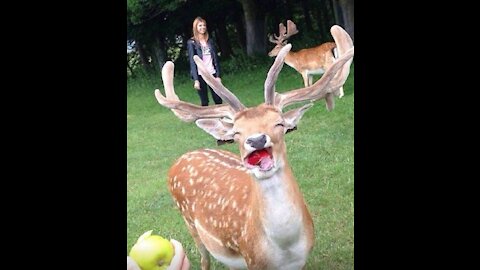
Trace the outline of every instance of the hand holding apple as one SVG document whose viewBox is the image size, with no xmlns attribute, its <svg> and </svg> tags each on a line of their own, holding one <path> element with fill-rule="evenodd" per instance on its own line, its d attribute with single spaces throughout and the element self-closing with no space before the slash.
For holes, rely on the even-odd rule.
<svg viewBox="0 0 480 270">
<path fill-rule="evenodd" d="M 141 269 L 135 261 L 129 256 L 127 256 L 127 270 L 141 270 Z"/>
<path fill-rule="evenodd" d="M 175 252 L 173 244 L 169 241 L 158 235 L 152 235 L 152 230 L 150 230 L 141 235 L 131 249 L 129 255 L 142 270 L 166 270 L 172 260 Z M 128 257 L 127 259 L 127 267 L 128 265 Z"/>
<path fill-rule="evenodd" d="M 170 239 L 170 242 L 173 244 L 175 251 L 174 257 L 173 257 L 167 270 L 189 270 L 190 268 L 190 263 L 184 251 L 183 247 L 181 243 L 174 239 Z"/>
<path fill-rule="evenodd" d="M 190 269 L 190 262 L 185 254 L 185 252 L 181 243 L 174 239 L 170 239 L 170 243 L 173 248 L 173 258 L 170 259 L 170 264 L 168 265 L 164 260 L 162 265 L 154 265 L 157 261 L 156 258 L 158 257 L 163 258 L 159 251 L 163 248 L 169 249 L 171 247 L 167 243 L 168 241 L 164 239 L 166 241 L 161 241 L 162 244 L 163 245 L 158 245 L 160 241 L 155 241 L 157 237 L 152 238 L 158 246 L 150 250 L 149 254 L 151 259 L 146 260 L 149 261 L 154 262 L 149 264 L 159 268 L 144 268 L 144 265 L 136 262 L 137 259 L 143 261 L 138 254 L 140 249 L 142 245 L 135 246 L 139 243 L 147 239 L 152 240 L 150 237 L 152 237 L 152 231 L 148 231 L 138 238 L 137 242 L 134 246 L 130 251 L 130 256 L 127 256 L 127 270 L 148 270 L 152 269 L 159 270 L 157 269 L 176 270 L 186 270 Z M 169 252 L 166 257 L 168 258 Z"/>
</svg>

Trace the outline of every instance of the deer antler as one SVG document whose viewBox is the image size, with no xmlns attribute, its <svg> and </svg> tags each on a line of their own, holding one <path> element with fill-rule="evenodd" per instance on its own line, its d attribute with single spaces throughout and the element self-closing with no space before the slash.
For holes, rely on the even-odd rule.
<svg viewBox="0 0 480 270">
<path fill-rule="evenodd" d="M 285 37 L 285 39 L 287 39 L 291 36 L 296 34 L 300 31 L 298 31 L 294 22 L 290 20 L 287 20 L 287 29 L 288 33 Z"/>
<path fill-rule="evenodd" d="M 271 39 L 270 41 L 277 44 L 281 44 L 284 39 L 283 37 L 284 37 L 287 31 L 286 30 L 285 25 L 284 27 L 283 23 L 280 23 L 279 26 L 279 36 L 276 36 L 276 34 L 273 35 L 275 39 L 276 40 Z"/>
<path fill-rule="evenodd" d="M 339 56 L 345 54 L 348 50 L 354 46 L 351 37 L 346 33 L 344 29 L 337 25 L 335 25 L 331 27 L 331 32 L 336 44 Z M 350 70 L 350 66 L 353 60 L 353 58 L 352 57 L 343 67 L 340 72 L 338 72 L 336 78 L 335 76 L 335 80 L 339 80 L 340 82 L 344 77 L 346 81 L 347 76 L 348 77 Z"/>
<path fill-rule="evenodd" d="M 271 67 L 267 75 L 267 77 L 264 84 L 264 88 L 265 102 L 267 105 L 271 105 L 274 103 L 275 91 L 275 83 L 278 77 L 278 75 L 282 68 L 284 63 L 284 60 L 286 56 L 291 49 L 292 45 L 288 44 L 282 48 L 276 57 L 274 62 Z"/>
<path fill-rule="evenodd" d="M 233 119 L 235 111 L 227 104 L 208 106 L 200 106 L 179 100 L 178 96 L 175 93 L 173 85 L 174 63 L 168 60 L 162 68 L 162 78 L 165 90 L 166 97 L 162 95 L 159 89 L 155 89 L 155 97 L 160 104 L 172 110 L 172 111 L 177 117 L 186 122 L 192 122 L 198 119 L 205 118 L 221 118 L 225 117 Z"/>
<path fill-rule="evenodd" d="M 348 76 L 350 67 L 354 53 L 354 49 L 353 42 L 347 32 L 337 25 L 331 27 L 331 32 L 337 44 L 339 55 L 340 57 L 330 67 L 316 83 L 311 86 L 290 91 L 282 94 L 276 93 L 275 98 L 275 106 L 281 110 L 285 107 L 291 104 L 304 101 L 315 101 L 326 97 L 325 95 L 342 86 L 345 82 Z"/>
<path fill-rule="evenodd" d="M 211 86 L 215 93 L 217 93 L 223 100 L 229 104 L 235 112 L 238 112 L 246 108 L 245 107 L 236 96 L 232 93 L 219 81 L 210 74 L 200 58 L 196 54 L 193 58 L 195 62 L 202 77 L 209 86 Z"/>
<path fill-rule="evenodd" d="M 274 39 L 271 34 L 269 37 L 269 41 L 276 44 L 282 44 L 282 43 L 287 41 L 288 38 L 298 33 L 298 31 L 295 24 L 291 20 L 287 20 L 287 29 L 281 22 L 279 25 L 279 36 L 274 35 Z"/>
</svg>

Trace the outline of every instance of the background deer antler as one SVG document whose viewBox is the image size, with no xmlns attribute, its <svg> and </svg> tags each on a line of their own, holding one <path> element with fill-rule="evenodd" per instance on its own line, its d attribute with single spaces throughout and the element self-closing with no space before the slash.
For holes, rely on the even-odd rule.
<svg viewBox="0 0 480 270">
<path fill-rule="evenodd" d="M 311 86 L 313 83 L 313 74 L 322 75 L 335 61 L 340 55 L 345 53 L 347 49 L 353 46 L 353 42 L 347 42 L 351 40 L 350 36 L 339 33 L 333 34 L 333 32 L 338 32 L 335 27 L 332 27 L 332 34 L 336 42 L 326 42 L 318 46 L 304 49 L 294 52 L 289 52 L 285 58 L 285 63 L 293 68 L 302 75 L 305 87 Z M 286 34 L 287 29 L 281 23 L 279 27 L 280 36 L 275 38 L 276 40 L 269 36 L 269 40 L 277 45 L 267 54 L 270 56 L 276 56 L 282 47 L 286 45 L 286 39 L 299 31 L 291 20 L 287 21 L 288 34 Z M 331 94 L 330 92 L 326 94 L 325 99 L 328 110 L 332 110 L 335 104 L 334 99 L 334 95 L 342 98 L 344 93 L 342 84 L 338 89 L 335 89 Z M 344 44 L 342 48 L 338 49 L 336 43 Z M 337 76 L 348 77 L 348 73 Z M 340 41 L 341 38 L 348 40 Z M 348 72 L 345 68 L 343 72 Z"/>
<path fill-rule="evenodd" d="M 339 58 L 333 63 L 316 83 L 311 86 L 286 92 L 281 94 L 277 93 L 275 97 L 275 105 L 281 110 L 288 105 L 304 101 L 315 101 L 323 98 L 328 94 L 342 86 L 345 82 L 348 76 L 351 62 L 354 54 L 354 50 L 353 43 L 347 32 L 337 25 L 331 27 L 331 33 L 341 50 L 339 50 Z"/>
<path fill-rule="evenodd" d="M 273 35 L 275 37 L 274 39 L 271 34 L 269 37 L 269 41 L 276 44 L 281 44 L 287 41 L 289 37 L 290 37 L 298 33 L 296 26 L 291 20 L 287 20 L 287 27 L 286 29 L 282 22 L 279 25 L 279 36 Z"/>
</svg>

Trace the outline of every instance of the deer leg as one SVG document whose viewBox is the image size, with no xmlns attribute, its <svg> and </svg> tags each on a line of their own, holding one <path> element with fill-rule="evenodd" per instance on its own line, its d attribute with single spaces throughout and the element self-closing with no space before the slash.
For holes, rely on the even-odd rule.
<svg viewBox="0 0 480 270">
<path fill-rule="evenodd" d="M 328 111 L 330 111 L 334 108 L 335 104 L 334 99 L 334 94 L 332 93 L 328 93 L 325 95 L 326 107 Z"/>
<path fill-rule="evenodd" d="M 192 233 L 192 236 L 201 255 L 201 269 L 204 270 L 209 270 L 210 268 L 210 260 L 209 253 L 205 246 L 202 242 L 200 238 L 197 233 L 194 237 Z"/>
<path fill-rule="evenodd" d="M 311 86 L 313 83 L 313 74 L 309 74 L 308 77 L 308 86 Z"/>
<path fill-rule="evenodd" d="M 203 243 L 200 238 L 193 222 L 189 222 L 184 218 L 186 225 L 187 223 L 187 228 L 188 228 L 191 235 L 194 240 L 198 250 L 200 252 L 201 258 L 201 270 L 209 270 L 210 268 L 210 254 Z"/>
<path fill-rule="evenodd" d="M 307 71 L 302 72 L 301 74 L 303 78 L 305 87 L 309 86 L 308 83 L 309 83 L 309 79 L 308 76 Z"/>
<path fill-rule="evenodd" d="M 340 98 L 341 98 L 345 95 L 344 94 L 343 86 L 339 88 L 334 90 L 333 92 L 335 96 L 339 97 Z"/>
<path fill-rule="evenodd" d="M 342 98 L 344 95 L 344 91 L 343 86 L 339 88 L 339 98 Z"/>
<path fill-rule="evenodd" d="M 208 250 L 206 248 L 200 240 L 198 237 L 196 238 L 194 238 L 198 249 L 201 255 L 201 269 L 204 270 L 209 270 L 210 268 L 210 259 Z M 198 240 L 196 239 L 198 238 Z"/>
</svg>

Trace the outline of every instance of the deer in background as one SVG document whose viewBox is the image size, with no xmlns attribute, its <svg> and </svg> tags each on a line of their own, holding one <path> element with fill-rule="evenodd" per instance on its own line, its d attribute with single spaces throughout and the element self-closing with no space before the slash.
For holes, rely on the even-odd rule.
<svg viewBox="0 0 480 270">
<path fill-rule="evenodd" d="M 310 48 L 303 49 L 296 52 L 289 52 L 285 58 L 285 63 L 301 74 L 303 78 L 305 87 L 312 85 L 313 79 L 313 75 L 319 75 L 324 74 L 328 67 L 332 65 L 338 56 L 338 54 L 335 42 L 327 42 L 318 46 Z M 286 45 L 289 38 L 298 33 L 296 26 L 291 20 L 287 20 L 287 28 L 281 22 L 279 25 L 279 36 L 273 35 L 269 35 L 269 41 L 277 45 L 267 54 L 271 57 L 277 56 L 280 50 Z M 332 110 L 334 106 L 334 102 L 333 95 L 329 93 L 326 98 L 327 108 L 328 110 Z M 344 94 L 343 87 L 342 85 L 339 89 L 333 92 L 336 95 L 341 98 Z"/>
<path fill-rule="evenodd" d="M 267 75 L 264 86 L 264 103 L 254 107 L 246 108 L 235 95 L 209 73 L 199 57 L 193 57 L 203 78 L 226 103 L 204 107 L 181 101 L 175 93 L 173 85 L 174 65 L 169 60 L 162 69 L 162 78 L 165 90 L 165 96 L 156 88 L 155 95 L 158 102 L 169 109 L 183 121 L 192 122 L 218 140 L 238 143 L 240 156 L 223 150 L 203 149 L 186 153 L 175 162 L 168 172 L 168 187 L 175 203 L 179 209 L 201 255 L 201 270 L 209 270 L 209 254 L 231 269 L 270 269 L 295 270 L 303 268 L 314 243 L 314 224 L 287 159 L 284 134 L 294 129 L 306 111 L 313 106 L 313 102 L 324 98 L 328 94 L 342 86 L 347 79 L 354 53 L 353 41 L 340 26 L 332 26 L 331 32 L 337 44 L 339 58 L 327 69 L 322 77 L 311 86 L 282 93 L 275 93 L 275 83 L 285 59 L 291 48 L 290 44 L 285 45 L 279 52 Z M 302 106 L 283 112 L 284 107 L 301 102 L 308 102 Z"/>
</svg>

